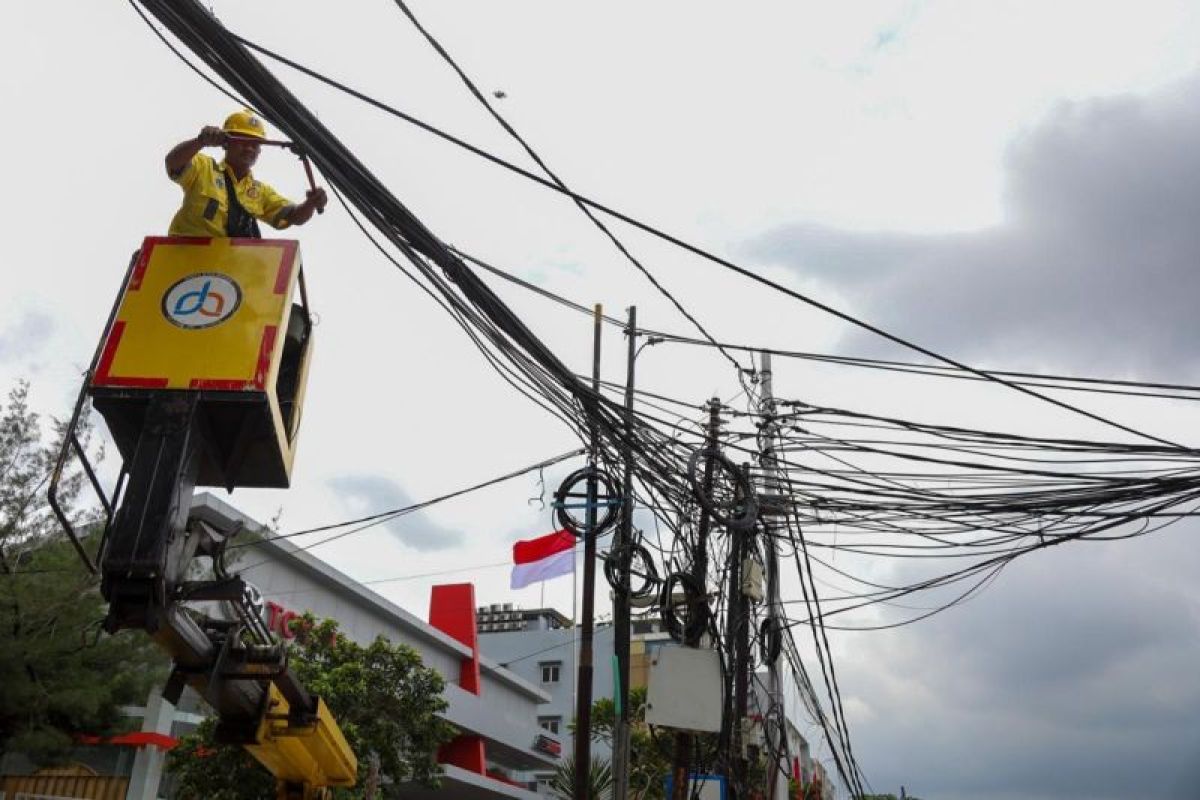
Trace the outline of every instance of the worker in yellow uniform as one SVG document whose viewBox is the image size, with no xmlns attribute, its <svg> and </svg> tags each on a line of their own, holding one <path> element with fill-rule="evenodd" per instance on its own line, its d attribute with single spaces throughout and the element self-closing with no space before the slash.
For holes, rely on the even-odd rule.
<svg viewBox="0 0 1200 800">
<path fill-rule="evenodd" d="M 294 204 L 266 184 L 254 178 L 251 169 L 258 157 L 261 147 L 257 140 L 266 140 L 265 127 L 256 115 L 247 110 L 230 114 L 222 127 L 204 126 L 198 135 L 173 147 L 166 156 L 165 165 L 169 177 L 185 191 L 182 205 L 171 221 L 169 232 L 170 236 L 247 237 L 260 238 L 258 219 L 279 230 L 306 223 L 316 211 L 323 209 L 328 199 L 323 188 L 309 190 L 304 203 Z M 200 152 L 208 146 L 223 146 L 226 157 L 221 162 Z"/>
</svg>

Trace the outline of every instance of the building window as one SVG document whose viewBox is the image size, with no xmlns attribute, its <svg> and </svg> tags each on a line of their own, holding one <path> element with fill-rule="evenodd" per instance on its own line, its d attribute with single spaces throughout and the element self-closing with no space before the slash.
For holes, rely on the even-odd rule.
<svg viewBox="0 0 1200 800">
<path fill-rule="evenodd" d="M 560 683 L 561 662 L 555 662 L 543 662 L 539 665 L 541 670 L 541 682 L 546 683 Z"/>
<path fill-rule="evenodd" d="M 550 717 L 539 717 L 538 722 L 539 726 L 551 733 L 556 735 L 559 733 L 562 719 L 560 716 L 552 716 Z"/>
</svg>

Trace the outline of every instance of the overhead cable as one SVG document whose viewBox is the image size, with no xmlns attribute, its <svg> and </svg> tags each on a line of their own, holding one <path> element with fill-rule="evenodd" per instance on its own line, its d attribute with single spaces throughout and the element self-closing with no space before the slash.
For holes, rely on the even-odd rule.
<svg viewBox="0 0 1200 800">
<path fill-rule="evenodd" d="M 504 168 L 571 198 L 578 203 L 622 221 L 693 254 L 891 342 L 978 377 L 1133 435 L 1180 449 L 1189 449 L 1177 443 L 1144 432 L 1015 383 L 999 375 L 973 367 L 919 345 L 763 276 L 679 238 L 504 160 L 397 109 L 239 35 L 227 31 L 229 36 L 241 44 L 414 125 Z"/>
</svg>

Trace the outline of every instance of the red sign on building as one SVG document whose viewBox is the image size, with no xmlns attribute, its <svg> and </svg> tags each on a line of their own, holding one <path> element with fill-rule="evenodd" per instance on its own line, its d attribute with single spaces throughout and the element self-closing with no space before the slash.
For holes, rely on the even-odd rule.
<svg viewBox="0 0 1200 800">
<path fill-rule="evenodd" d="M 292 621 L 303 616 L 272 601 L 266 601 L 267 625 L 270 630 L 288 641 L 296 636 L 290 625 Z"/>
</svg>

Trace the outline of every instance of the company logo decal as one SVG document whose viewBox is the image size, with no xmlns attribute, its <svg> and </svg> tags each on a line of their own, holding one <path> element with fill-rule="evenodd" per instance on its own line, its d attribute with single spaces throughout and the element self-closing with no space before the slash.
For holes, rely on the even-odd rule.
<svg viewBox="0 0 1200 800">
<path fill-rule="evenodd" d="M 217 273 L 197 273 L 182 279 L 171 286 L 163 296 L 162 311 L 167 320 L 173 324 L 186 329 L 200 329 L 212 327 L 223 322 L 233 315 L 240 305 L 242 298 L 241 288 L 228 276 Z"/>
</svg>

